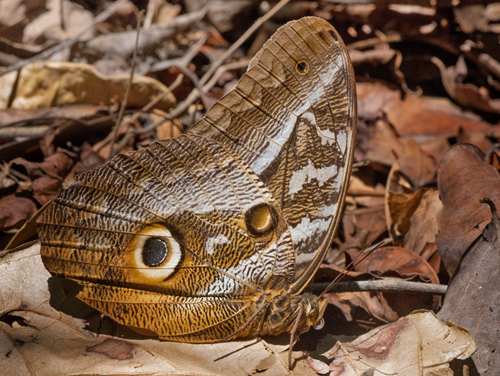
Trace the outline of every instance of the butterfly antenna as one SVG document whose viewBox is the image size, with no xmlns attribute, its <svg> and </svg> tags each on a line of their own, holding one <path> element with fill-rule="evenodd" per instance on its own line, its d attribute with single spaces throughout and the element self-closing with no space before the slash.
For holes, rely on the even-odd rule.
<svg viewBox="0 0 500 376">
<path fill-rule="evenodd" d="M 358 265 L 363 261 L 377 249 L 389 244 L 392 243 L 393 239 L 389 238 L 383 240 L 376 244 L 372 245 L 361 252 L 347 265 L 346 265 L 342 271 L 328 286 L 319 296 L 321 298 L 325 294 L 337 283 L 343 278 Z"/>
</svg>

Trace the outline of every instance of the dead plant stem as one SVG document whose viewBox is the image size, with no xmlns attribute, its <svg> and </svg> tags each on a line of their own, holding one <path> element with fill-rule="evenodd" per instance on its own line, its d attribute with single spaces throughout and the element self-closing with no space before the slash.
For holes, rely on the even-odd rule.
<svg viewBox="0 0 500 376">
<path fill-rule="evenodd" d="M 142 9 L 137 15 L 137 30 L 134 50 L 132 58 L 131 66 L 130 75 L 128 83 L 125 94 L 123 98 L 118 116 L 114 128 L 112 132 L 112 138 L 110 147 L 109 158 L 110 160 L 114 155 L 114 145 L 120 126 L 123 116 L 124 111 L 127 105 L 133 81 L 137 57 L 138 46 L 141 27 L 144 14 L 144 12 Z"/>
</svg>

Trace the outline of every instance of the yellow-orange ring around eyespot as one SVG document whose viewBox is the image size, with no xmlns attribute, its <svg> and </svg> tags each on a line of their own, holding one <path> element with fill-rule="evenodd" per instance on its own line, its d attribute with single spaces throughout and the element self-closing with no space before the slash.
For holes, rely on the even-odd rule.
<svg viewBox="0 0 500 376">
<path fill-rule="evenodd" d="M 310 66 L 308 62 L 304 60 L 301 60 L 296 63 L 295 68 L 296 72 L 301 75 L 306 75 L 309 71 L 310 70 Z"/>
</svg>

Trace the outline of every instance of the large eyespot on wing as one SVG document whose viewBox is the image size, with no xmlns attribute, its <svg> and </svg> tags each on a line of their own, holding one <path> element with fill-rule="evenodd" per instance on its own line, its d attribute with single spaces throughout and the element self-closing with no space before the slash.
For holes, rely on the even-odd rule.
<svg viewBox="0 0 500 376">
<path fill-rule="evenodd" d="M 125 259 L 128 267 L 127 272 L 130 283 L 137 283 L 152 286 L 164 281 L 173 275 L 182 261 L 183 257 L 181 245 L 172 235 L 168 228 L 161 224 L 153 224 L 145 227 L 133 238 L 125 252 Z"/>
<path fill-rule="evenodd" d="M 261 237 L 267 235 L 275 229 L 278 220 L 274 209 L 266 203 L 262 203 L 254 206 L 248 210 L 245 214 L 245 220 L 247 229 L 249 233 L 253 236 L 257 237 Z"/>
</svg>

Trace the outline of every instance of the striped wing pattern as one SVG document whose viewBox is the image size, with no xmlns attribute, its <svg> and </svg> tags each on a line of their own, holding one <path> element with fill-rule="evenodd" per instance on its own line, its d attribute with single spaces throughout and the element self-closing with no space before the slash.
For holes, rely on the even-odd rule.
<svg viewBox="0 0 500 376">
<path fill-rule="evenodd" d="M 294 313 L 299 294 L 321 262 L 334 234 L 350 171 L 356 122 L 356 102 L 353 73 L 344 45 L 335 30 L 324 20 L 310 17 L 289 23 L 278 30 L 251 62 L 248 71 L 235 88 L 210 109 L 206 116 L 179 138 L 157 142 L 145 149 L 118 156 L 102 167 L 79 175 L 75 184 L 59 194 L 37 223 L 42 246 L 42 259 L 51 273 L 78 281 L 83 288 L 79 298 L 123 324 L 153 330 L 162 338 L 176 341 L 205 342 L 260 333 L 277 333 L 288 329 L 290 323 L 271 329 L 263 323 L 271 316 L 275 302 L 289 301 Z M 148 259 L 144 252 L 149 249 L 154 256 L 165 247 L 162 260 Z"/>
</svg>

